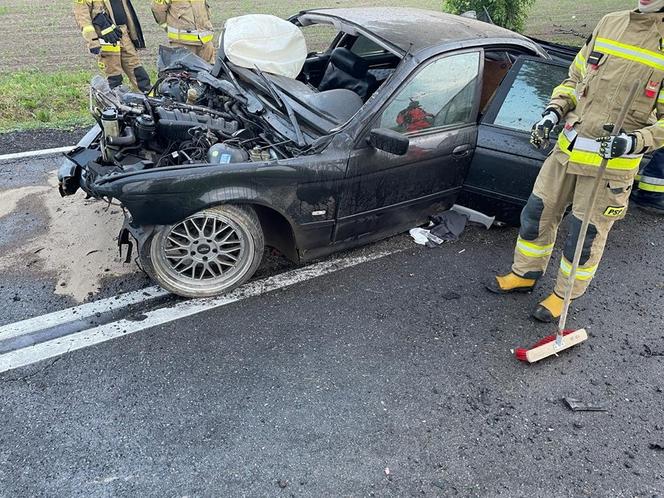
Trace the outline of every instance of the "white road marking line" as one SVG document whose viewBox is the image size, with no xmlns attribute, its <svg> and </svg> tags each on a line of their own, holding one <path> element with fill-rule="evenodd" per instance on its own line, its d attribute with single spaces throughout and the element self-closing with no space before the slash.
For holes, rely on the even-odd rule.
<svg viewBox="0 0 664 498">
<path fill-rule="evenodd" d="M 23 152 L 0 155 L 0 161 L 8 161 L 27 158 L 32 157 L 36 157 L 56 154 L 71 151 L 75 146 L 64 146 L 66 147 L 53 148 L 27 151 Z"/>
<path fill-rule="evenodd" d="M 6 325 L 0 327 L 0 341 L 6 340 L 74 321 L 91 317 L 97 314 L 112 311 L 145 301 L 168 295 L 168 292 L 156 286 L 155 286 L 84 304 Z"/>
<path fill-rule="evenodd" d="M 121 336 L 127 335 L 230 304 L 245 299 L 266 293 L 384 257 L 399 252 L 398 250 L 375 253 L 370 255 L 329 260 L 281 274 L 248 283 L 223 296 L 212 298 L 184 301 L 169 307 L 160 308 L 144 313 L 145 318 L 140 321 L 123 319 L 24 348 L 0 355 L 0 373 L 4 372 L 108 341 Z"/>
</svg>

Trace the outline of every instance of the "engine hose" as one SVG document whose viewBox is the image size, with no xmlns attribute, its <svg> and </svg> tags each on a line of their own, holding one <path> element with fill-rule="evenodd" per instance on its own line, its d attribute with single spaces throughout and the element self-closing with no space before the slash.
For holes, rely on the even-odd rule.
<svg viewBox="0 0 664 498">
<path fill-rule="evenodd" d="M 136 138 L 132 126 L 126 126 L 122 133 L 119 137 L 106 137 L 106 140 L 109 145 L 120 146 L 125 146 L 134 144 L 136 142 Z"/>
<path fill-rule="evenodd" d="M 222 111 L 218 111 L 207 107 L 171 101 L 164 102 L 160 99 L 148 98 L 148 100 L 152 105 L 157 106 L 161 106 L 187 110 L 197 112 L 213 115 L 227 119 L 233 119 L 231 115 L 226 113 Z"/>
</svg>

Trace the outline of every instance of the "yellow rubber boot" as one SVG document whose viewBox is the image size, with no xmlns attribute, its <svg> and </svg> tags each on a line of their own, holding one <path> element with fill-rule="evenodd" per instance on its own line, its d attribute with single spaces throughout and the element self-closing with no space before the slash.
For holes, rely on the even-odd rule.
<svg viewBox="0 0 664 498">
<path fill-rule="evenodd" d="M 528 293 L 532 291 L 537 281 L 534 279 L 529 279 L 521 277 L 511 272 L 502 276 L 496 276 L 494 280 L 487 285 L 487 289 L 495 293 L 502 294 L 518 292 L 523 293 Z"/>
<path fill-rule="evenodd" d="M 553 293 L 538 304 L 532 315 L 537 320 L 545 323 L 549 323 L 560 317 L 562 313 L 564 299 Z"/>
</svg>

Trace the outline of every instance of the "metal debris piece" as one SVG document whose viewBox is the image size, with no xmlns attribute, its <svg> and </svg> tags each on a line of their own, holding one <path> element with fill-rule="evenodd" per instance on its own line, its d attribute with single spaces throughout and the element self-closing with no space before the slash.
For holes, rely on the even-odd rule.
<svg viewBox="0 0 664 498">
<path fill-rule="evenodd" d="M 580 400 L 572 398 L 563 398 L 563 400 L 572 411 L 599 411 L 604 412 L 609 410 L 605 406 L 584 402 Z"/>
</svg>

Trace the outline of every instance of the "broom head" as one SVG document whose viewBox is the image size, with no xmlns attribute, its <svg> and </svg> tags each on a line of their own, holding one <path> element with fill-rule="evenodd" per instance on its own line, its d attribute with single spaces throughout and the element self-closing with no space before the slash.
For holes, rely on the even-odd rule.
<svg viewBox="0 0 664 498">
<path fill-rule="evenodd" d="M 520 361 L 531 363 L 536 362 L 549 356 L 556 355 L 560 352 L 587 340 L 588 336 L 585 329 L 580 329 L 576 330 L 567 330 L 563 331 L 563 345 L 556 345 L 556 334 L 548 336 L 538 342 L 529 349 L 521 348 L 515 350 L 515 357 Z"/>
</svg>

